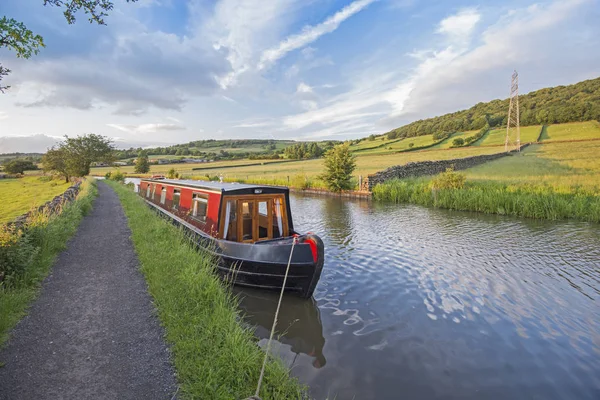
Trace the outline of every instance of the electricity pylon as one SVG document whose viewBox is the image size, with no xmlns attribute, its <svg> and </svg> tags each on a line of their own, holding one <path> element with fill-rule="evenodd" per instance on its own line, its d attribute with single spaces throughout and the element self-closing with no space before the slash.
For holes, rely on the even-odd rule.
<svg viewBox="0 0 600 400">
<path fill-rule="evenodd" d="M 521 144 L 520 143 L 520 132 L 519 111 L 518 88 L 518 74 L 516 70 L 512 74 L 511 84 L 510 97 L 505 144 L 505 150 L 506 152 L 514 150 L 520 151 Z"/>
</svg>

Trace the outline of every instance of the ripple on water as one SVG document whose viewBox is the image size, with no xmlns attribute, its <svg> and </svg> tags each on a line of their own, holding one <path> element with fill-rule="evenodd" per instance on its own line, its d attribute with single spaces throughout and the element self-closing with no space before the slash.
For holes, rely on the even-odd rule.
<svg viewBox="0 0 600 400">
<path fill-rule="evenodd" d="M 323 343 L 299 355 L 291 350 L 288 359 L 294 359 L 292 372 L 310 385 L 314 397 L 377 399 L 396 398 L 399 392 L 406 398 L 560 398 L 596 399 L 600 392 L 600 261 L 600 227 L 583 223 L 535 221 L 422 208 L 317 197 L 292 196 L 292 208 L 296 229 L 318 233 L 326 244 L 326 264 L 314 297 L 318 309 L 298 326 L 298 336 L 323 338 Z"/>
</svg>

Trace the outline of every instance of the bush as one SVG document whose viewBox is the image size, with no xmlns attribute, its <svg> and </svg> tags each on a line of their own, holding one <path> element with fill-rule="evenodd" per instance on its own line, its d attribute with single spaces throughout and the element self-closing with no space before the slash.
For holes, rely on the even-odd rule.
<svg viewBox="0 0 600 400">
<path fill-rule="evenodd" d="M 436 190 L 445 189 L 461 189 L 465 186 L 466 176 L 467 175 L 455 172 L 453 168 L 447 168 L 446 171 L 438 175 L 432 179 L 431 184 L 432 189 Z"/>
<path fill-rule="evenodd" d="M 462 138 L 455 138 L 452 143 L 452 147 L 460 147 L 464 145 L 465 143 L 464 139 Z"/>
<path fill-rule="evenodd" d="M 414 143 L 412 142 L 408 144 L 409 149 L 410 148 L 414 147 Z"/>
<path fill-rule="evenodd" d="M 17 229 L 4 225 L 0 227 L 0 287 L 11 286 L 13 280 L 23 273 L 33 258 L 38 253 L 39 247 L 39 243 L 35 243 L 34 239 L 37 235 L 32 232 L 26 232 L 21 229 Z"/>
<path fill-rule="evenodd" d="M 123 183 L 125 179 L 125 175 L 119 170 L 115 171 L 117 172 L 112 172 L 109 177 L 108 179 L 119 182 Z"/>
<path fill-rule="evenodd" d="M 312 187 L 312 182 L 305 173 L 299 173 L 292 177 L 291 182 L 291 186 L 295 188 L 305 190 L 303 189 L 308 189 Z"/>
<path fill-rule="evenodd" d="M 167 176 L 170 179 L 175 179 L 179 177 L 179 175 L 175 169 L 173 168 L 172 168 L 168 171 Z"/>
</svg>

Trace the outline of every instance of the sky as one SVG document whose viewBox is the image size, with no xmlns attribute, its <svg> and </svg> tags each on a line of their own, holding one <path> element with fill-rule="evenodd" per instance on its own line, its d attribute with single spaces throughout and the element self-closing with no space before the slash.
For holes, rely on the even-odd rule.
<svg viewBox="0 0 600 400">
<path fill-rule="evenodd" d="M 0 14 L 24 22 L 29 29 L 43 36 L 47 47 L 29 60 L 17 59 L 12 51 L 0 48 L 0 62 L 13 72 L 2 82 L 13 87 L 0 97 L 0 152 L 21 151 L 43 151 L 61 136 L 94 133 L 112 137 L 118 147 L 163 145 L 203 139 L 240 138 L 314 140 L 358 138 L 381 133 L 416 120 L 468 108 L 476 103 L 508 97 L 511 71 L 519 70 L 521 94 L 544 87 L 570 84 L 600 76 L 600 0 L 515 1 L 420 0 L 141 0 L 135 4 L 117 0 L 104 26 L 88 23 L 85 14 L 79 13 L 76 25 L 68 25 L 59 8 L 43 5 L 43 0 L 20 0 L 0 3 Z"/>
</svg>

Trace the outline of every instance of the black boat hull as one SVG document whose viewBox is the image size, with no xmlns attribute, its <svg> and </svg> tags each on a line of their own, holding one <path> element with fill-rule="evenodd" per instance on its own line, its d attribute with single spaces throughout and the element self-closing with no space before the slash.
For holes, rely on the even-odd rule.
<svg viewBox="0 0 600 400">
<path fill-rule="evenodd" d="M 280 290 L 283 285 L 287 267 L 289 261 L 289 269 L 285 286 L 286 291 L 296 293 L 301 296 L 307 298 L 311 297 L 319 280 L 324 262 L 324 246 L 322 240 L 315 234 L 297 235 L 290 237 L 259 242 L 253 244 L 228 241 L 214 238 L 202 231 L 183 219 L 163 209 L 151 202 L 145 200 L 148 205 L 162 216 L 169 219 L 175 224 L 184 228 L 195 243 L 199 246 L 218 256 L 217 272 L 227 282 L 236 285 L 261 289 Z"/>
</svg>

